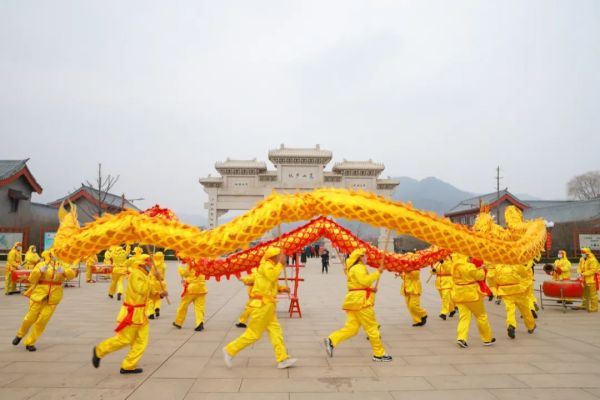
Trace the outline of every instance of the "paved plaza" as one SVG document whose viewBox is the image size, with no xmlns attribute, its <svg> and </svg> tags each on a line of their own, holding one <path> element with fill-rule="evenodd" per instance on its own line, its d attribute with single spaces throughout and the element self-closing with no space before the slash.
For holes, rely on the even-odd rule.
<svg viewBox="0 0 600 400">
<path fill-rule="evenodd" d="M 332 359 L 326 356 L 321 339 L 344 323 L 345 315 L 340 308 L 345 292 L 345 279 L 339 264 L 333 263 L 329 275 L 321 275 L 318 259 L 311 259 L 301 275 L 307 280 L 299 288 L 303 318 L 289 319 L 286 312 L 289 300 L 281 299 L 278 309 L 289 353 L 299 359 L 296 368 L 278 370 L 271 346 L 266 336 L 254 346 L 240 353 L 230 370 L 223 365 L 221 348 L 243 331 L 233 326 L 247 299 L 245 287 L 236 280 L 208 283 L 206 331 L 193 332 L 194 322 L 191 306 L 183 330 L 171 326 L 181 290 L 174 262 L 169 262 L 167 277 L 173 305 L 163 303 L 161 319 L 151 321 L 149 346 L 139 365 L 145 369 L 140 376 L 119 375 L 119 367 L 126 350 L 106 356 L 98 370 L 92 367 L 90 360 L 93 345 L 113 334 L 119 303 L 106 297 L 107 283 L 85 284 L 80 288 L 68 288 L 46 331 L 37 344 L 38 352 L 28 353 L 22 345 L 15 347 L 10 343 L 27 309 L 27 299 L 21 296 L 0 296 L 0 399 L 112 399 L 186 399 L 190 400 L 213 399 L 311 400 L 324 399 L 478 399 L 595 399 L 600 397 L 600 316 L 582 311 L 563 312 L 557 307 L 539 311 L 538 330 L 530 336 L 520 324 L 515 341 L 507 337 L 504 322 L 504 306 L 485 302 L 497 342 L 493 347 L 482 347 L 474 321 L 471 326 L 470 349 L 461 349 L 455 343 L 456 317 L 444 322 L 438 318 L 440 301 L 433 280 L 425 284 L 429 271 L 423 270 L 421 278 L 424 289 L 422 301 L 430 316 L 425 327 L 412 327 L 403 299 L 399 292 L 400 282 L 390 273 L 384 273 L 377 296 L 376 311 L 386 349 L 395 359 L 390 363 L 372 363 L 370 346 L 363 333 L 336 348 Z M 538 283 L 546 277 L 537 274 Z"/>
</svg>

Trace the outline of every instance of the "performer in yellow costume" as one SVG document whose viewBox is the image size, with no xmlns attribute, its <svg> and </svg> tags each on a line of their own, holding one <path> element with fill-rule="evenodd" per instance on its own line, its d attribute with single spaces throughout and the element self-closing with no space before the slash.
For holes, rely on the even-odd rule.
<svg viewBox="0 0 600 400">
<path fill-rule="evenodd" d="M 148 316 L 151 319 L 160 317 L 161 297 L 161 293 L 167 291 L 167 287 L 165 277 L 166 269 L 164 253 L 160 252 L 156 252 L 153 256 L 153 271 L 154 273 L 150 274 L 150 278 L 157 281 L 152 285 L 161 289 L 160 290 L 156 290 L 150 293 L 147 310 Z"/>
<path fill-rule="evenodd" d="M 237 324 L 236 322 L 236 327 L 241 328 L 247 328 L 247 322 L 249 318 L 252 311 L 250 304 L 252 300 L 251 296 L 252 288 L 254 284 L 256 272 L 257 268 L 252 268 L 251 273 L 244 277 L 240 278 L 240 281 L 246 285 L 248 294 L 248 300 L 245 306 L 244 310 L 239 317 Z"/>
<path fill-rule="evenodd" d="M 22 263 L 22 246 L 21 242 L 16 242 L 12 247 L 7 256 L 5 271 L 5 294 L 8 295 L 19 293 L 16 289 L 16 284 L 12 280 L 12 272 L 19 269 Z"/>
<path fill-rule="evenodd" d="M 374 290 L 371 286 L 379 279 L 383 269 L 383 265 L 373 273 L 369 274 L 366 267 L 367 262 L 365 249 L 360 248 L 353 251 L 346 260 L 347 282 L 348 291 L 345 297 L 343 307 L 347 315 L 346 322 L 343 328 L 330 334 L 324 341 L 328 355 L 332 358 L 334 348 L 340 343 L 356 335 L 362 326 L 367 335 L 373 350 L 373 361 L 386 362 L 391 361 L 392 357 L 387 355 L 381 341 L 378 325 L 374 310 Z"/>
<path fill-rule="evenodd" d="M 533 315 L 534 319 L 538 318 L 537 312 L 539 309 L 536 298 L 535 294 L 534 285 L 535 280 L 534 275 L 534 267 L 535 263 L 532 259 L 529 263 L 525 264 L 528 277 L 527 281 L 527 297 L 530 310 L 532 315 Z"/>
<path fill-rule="evenodd" d="M 471 316 L 475 315 L 481 339 L 484 345 L 488 346 L 493 344 L 497 340 L 492 335 L 491 329 L 483 302 L 484 293 L 480 290 L 479 281 L 485 280 L 485 274 L 482 268 L 478 268 L 473 264 L 467 261 L 465 256 L 453 254 L 453 268 L 452 277 L 454 286 L 451 291 L 452 300 L 458 305 L 459 319 L 457 330 L 457 344 L 464 348 L 468 347 L 467 343 Z"/>
<path fill-rule="evenodd" d="M 31 327 L 31 332 L 25 340 L 26 349 L 29 351 L 36 351 L 35 344 L 44 331 L 46 326 L 63 296 L 63 282 L 74 278 L 76 273 L 68 266 L 64 266 L 57 262 L 51 250 L 42 252 L 43 261 L 37 264 L 31 273 L 28 279 L 31 284 L 30 288 L 25 292 L 25 296 L 30 298 L 29 309 L 13 341 L 13 345 L 18 345 L 23 337 L 28 333 Z"/>
<path fill-rule="evenodd" d="M 554 263 L 554 269 L 552 273 L 552 280 L 557 281 L 566 280 L 570 280 L 571 263 L 568 258 L 566 253 L 563 249 L 558 251 L 557 259 Z"/>
<path fill-rule="evenodd" d="M 584 295 L 582 305 L 583 308 L 590 312 L 598 312 L 598 300 L 599 278 L 600 268 L 599 263 L 595 256 L 588 247 L 581 249 L 582 254 L 579 263 L 578 271 L 584 282 Z"/>
<path fill-rule="evenodd" d="M 496 297 L 496 304 L 500 304 L 500 299 L 497 294 L 495 277 L 496 275 L 496 271 L 497 265 L 493 263 L 485 263 L 484 267 L 486 271 L 486 283 L 492 293 L 493 294 L 488 297 L 488 301 L 492 301 Z"/>
<path fill-rule="evenodd" d="M 240 351 L 259 340 L 266 330 L 272 344 L 278 364 L 278 368 L 287 368 L 295 364 L 297 360 L 288 356 L 283 340 L 282 329 L 276 317 L 276 297 L 278 292 L 287 292 L 289 288 L 278 285 L 278 277 L 284 268 L 282 264 L 285 260 L 280 248 L 271 246 L 266 249 L 256 273 L 254 285 L 251 294 L 252 300 L 250 306 L 252 310 L 248 326 L 242 335 L 223 348 L 224 361 L 227 366 L 231 368 L 233 359 Z"/>
<path fill-rule="evenodd" d="M 508 335 L 511 339 L 515 339 L 516 321 L 516 308 L 518 308 L 522 316 L 525 325 L 530 335 L 535 330 L 536 326 L 535 320 L 530 308 L 528 296 L 530 277 L 526 266 L 519 264 L 515 265 L 499 264 L 496 269 L 496 276 L 497 294 L 504 301 L 506 312 L 506 323 Z"/>
<path fill-rule="evenodd" d="M 93 281 L 92 276 L 92 272 L 93 266 L 97 264 L 98 260 L 97 255 L 93 254 L 95 255 L 89 256 L 91 257 L 86 258 L 85 262 L 86 270 L 86 282 L 89 283 L 93 283 L 96 281 Z"/>
<path fill-rule="evenodd" d="M 41 259 L 36 250 L 36 246 L 32 245 L 31 245 L 25 255 L 25 269 L 29 270 L 33 270 L 38 263 L 39 263 Z"/>
<path fill-rule="evenodd" d="M 441 301 L 441 308 L 439 317 L 444 320 L 446 320 L 447 316 L 452 317 L 456 314 L 456 307 L 451 297 L 451 290 L 453 286 L 452 275 L 452 260 L 450 256 L 446 259 L 443 259 L 433 267 L 432 273 L 436 275 L 436 287 L 439 293 Z"/>
<path fill-rule="evenodd" d="M 403 280 L 401 291 L 405 299 L 406 305 L 413 320 L 413 327 L 422 326 L 426 324 L 427 318 L 427 313 L 425 309 L 420 306 L 420 296 L 422 289 L 420 279 L 420 270 L 413 271 L 400 273 Z"/>
<path fill-rule="evenodd" d="M 142 368 L 137 367 L 139 361 L 143 355 L 148 344 L 149 324 L 145 311 L 150 291 L 154 289 L 149 274 L 152 268 L 152 258 L 148 255 L 142 255 L 133 259 L 131 263 L 131 272 L 129 277 L 124 301 L 117 318 L 118 325 L 115 330 L 117 334 L 94 347 L 92 358 L 92 363 L 95 368 L 99 367 L 101 359 L 107 355 L 129 345 L 131 349 L 121 364 L 120 374 L 134 374 L 143 372 Z M 167 292 L 163 292 L 161 296 L 166 296 Z"/>
<path fill-rule="evenodd" d="M 120 246 L 113 246 L 110 250 L 110 254 L 113 267 L 111 277 L 111 283 L 108 290 L 108 296 L 112 299 L 116 291 L 118 299 L 120 302 L 123 291 L 123 281 L 127 273 L 127 258 L 130 252 L 130 246 L 128 245 L 124 248 Z"/>
<path fill-rule="evenodd" d="M 208 292 L 205 282 L 205 276 L 197 271 L 192 269 L 190 265 L 186 267 L 180 267 L 178 271 L 182 278 L 184 289 L 181 296 L 181 301 L 176 313 L 175 321 L 172 324 L 180 330 L 186 318 L 189 305 L 192 303 L 194 304 L 195 318 L 195 331 L 200 331 L 204 330 L 205 299 Z"/>
</svg>

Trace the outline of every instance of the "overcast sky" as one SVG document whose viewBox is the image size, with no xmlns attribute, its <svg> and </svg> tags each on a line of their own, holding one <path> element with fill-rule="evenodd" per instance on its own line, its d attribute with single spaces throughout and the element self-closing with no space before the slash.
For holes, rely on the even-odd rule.
<svg viewBox="0 0 600 400">
<path fill-rule="evenodd" d="M 106 172 L 122 176 L 114 191 L 145 200 L 136 204 L 144 208 L 158 203 L 180 213 L 207 214 L 203 207 L 206 197 L 197 178 L 216 173 L 213 163 L 229 158 L 267 160 L 267 151 L 280 145 L 311 147 L 318 143 L 334 153 L 334 161 L 371 159 L 385 164 L 384 176 L 437 177 L 467 191 L 481 193 L 493 191 L 496 165 L 502 166 L 503 187 L 545 199 L 565 198 L 566 182 L 575 175 L 600 168 L 600 2 L 596 1 L 327 1 L 87 1 L 1 1 L 0 7 L 0 159 L 31 158 L 28 166 L 45 191 L 33 201 L 48 202 L 62 196 L 96 174 L 97 162 L 102 162 Z"/>
</svg>

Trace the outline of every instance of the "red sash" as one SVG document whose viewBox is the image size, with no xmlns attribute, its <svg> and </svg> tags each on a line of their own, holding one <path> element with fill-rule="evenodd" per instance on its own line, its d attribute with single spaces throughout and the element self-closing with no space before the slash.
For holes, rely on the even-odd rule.
<svg viewBox="0 0 600 400">
<path fill-rule="evenodd" d="M 133 324 L 132 323 L 133 317 L 135 307 L 136 308 L 145 307 L 146 305 L 147 304 L 142 304 L 132 305 L 127 303 L 123 303 L 123 306 L 127 307 L 127 314 L 115 329 L 115 332 L 119 332 L 128 326 Z"/>
<path fill-rule="evenodd" d="M 368 300 L 371 294 L 376 292 L 377 291 L 370 287 L 366 288 L 361 288 L 349 289 L 349 291 L 366 291 L 366 299 Z"/>
</svg>

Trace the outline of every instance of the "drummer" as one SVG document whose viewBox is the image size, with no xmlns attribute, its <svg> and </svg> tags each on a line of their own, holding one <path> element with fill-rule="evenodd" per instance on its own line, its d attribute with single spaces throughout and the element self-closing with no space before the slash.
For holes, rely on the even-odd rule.
<svg viewBox="0 0 600 400">
<path fill-rule="evenodd" d="M 568 258 L 566 252 L 563 250 L 559 250 L 557 256 L 558 257 L 553 264 L 554 268 L 552 272 L 552 280 L 557 281 L 570 280 L 571 263 Z"/>
</svg>

